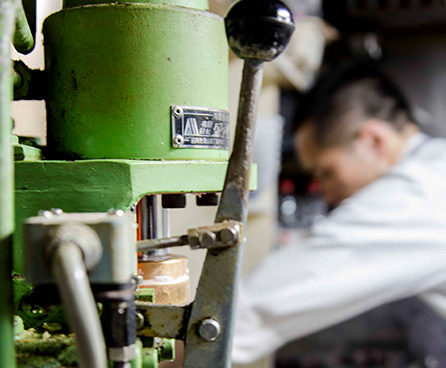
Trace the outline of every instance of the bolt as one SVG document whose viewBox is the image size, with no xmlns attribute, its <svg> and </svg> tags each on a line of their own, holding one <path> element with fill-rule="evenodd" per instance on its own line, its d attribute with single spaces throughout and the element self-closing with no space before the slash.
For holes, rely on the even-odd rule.
<svg viewBox="0 0 446 368">
<path fill-rule="evenodd" d="M 198 236 L 193 235 L 189 235 L 188 237 L 188 241 L 191 248 L 194 249 L 199 249 L 200 247 L 200 242 Z"/>
<path fill-rule="evenodd" d="M 233 227 L 231 226 L 221 230 L 220 235 L 220 237 L 223 243 L 227 244 L 231 244 L 235 243 L 238 239 L 238 231 Z"/>
<path fill-rule="evenodd" d="M 201 324 L 199 328 L 199 335 L 205 340 L 211 342 L 216 341 L 219 336 L 221 333 L 221 327 L 219 323 L 215 320 L 213 319 L 205 319 Z"/>
<path fill-rule="evenodd" d="M 136 312 L 136 326 L 137 330 L 143 329 L 145 320 L 143 314 L 139 312 Z"/>
<path fill-rule="evenodd" d="M 173 108 L 173 112 L 175 117 L 180 117 L 182 115 L 183 111 L 183 109 L 181 107 L 177 106 Z"/>
<path fill-rule="evenodd" d="M 207 248 L 212 248 L 216 243 L 216 235 L 212 232 L 208 231 L 199 235 L 199 240 L 202 247 Z"/>
<path fill-rule="evenodd" d="M 135 275 L 134 277 L 133 275 L 133 279 L 134 279 L 137 286 L 141 285 L 143 282 L 144 281 L 143 276 L 139 275 Z"/>
<path fill-rule="evenodd" d="M 124 211 L 123 210 L 119 210 L 111 209 L 108 212 L 108 214 L 113 215 L 119 216 L 123 216 L 124 215 Z"/>
<path fill-rule="evenodd" d="M 46 210 L 42 210 L 38 212 L 39 216 L 42 216 L 46 218 L 51 218 L 53 216 L 53 212 L 51 211 Z"/>
<path fill-rule="evenodd" d="M 174 137 L 173 142 L 174 146 L 179 147 L 183 145 L 184 143 L 184 137 L 182 135 L 178 134 L 177 133 Z"/>
<path fill-rule="evenodd" d="M 50 211 L 55 215 L 61 215 L 63 214 L 63 210 L 59 208 L 52 208 Z"/>
</svg>

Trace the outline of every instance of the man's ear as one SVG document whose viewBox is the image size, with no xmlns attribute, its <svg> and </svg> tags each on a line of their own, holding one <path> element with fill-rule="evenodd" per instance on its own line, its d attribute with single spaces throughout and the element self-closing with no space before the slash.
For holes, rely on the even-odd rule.
<svg viewBox="0 0 446 368">
<path fill-rule="evenodd" d="M 380 158 L 387 157 L 390 148 L 391 128 L 386 122 L 376 119 L 369 119 L 362 125 L 359 131 L 358 135 L 358 139 L 361 143 L 361 144 L 370 149 Z"/>
</svg>

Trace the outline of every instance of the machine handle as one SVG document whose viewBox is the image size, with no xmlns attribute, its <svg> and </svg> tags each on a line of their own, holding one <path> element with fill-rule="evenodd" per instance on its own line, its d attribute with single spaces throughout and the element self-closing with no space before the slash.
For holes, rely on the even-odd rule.
<svg viewBox="0 0 446 368">
<path fill-rule="evenodd" d="M 285 4 L 280 1 L 262 0 L 242 0 L 235 3 L 228 12 L 225 22 L 229 45 L 237 56 L 245 59 L 234 145 L 229 164 L 221 199 L 215 222 L 230 220 L 246 223 L 250 172 L 253 150 L 253 144 L 258 101 L 261 88 L 263 72 L 263 62 L 273 60 L 284 50 L 294 30 L 294 25 L 291 12 Z M 184 368 L 205 368 L 211 366 L 215 368 L 229 368 L 231 364 L 231 352 L 236 300 L 236 287 L 239 274 L 243 240 L 242 236 L 237 246 L 227 249 L 208 249 L 195 300 L 193 304 L 187 328 L 185 358 Z"/>
</svg>

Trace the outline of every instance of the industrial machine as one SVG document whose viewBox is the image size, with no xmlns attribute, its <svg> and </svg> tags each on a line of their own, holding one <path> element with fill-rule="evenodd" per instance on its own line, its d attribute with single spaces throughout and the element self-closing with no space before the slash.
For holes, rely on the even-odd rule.
<svg viewBox="0 0 446 368">
<path fill-rule="evenodd" d="M 36 0 L 0 0 L 0 30 L 2 41 L 0 52 L 0 242 L 0 289 L 0 367 L 156 367 L 160 361 L 173 359 L 173 339 L 185 341 L 184 367 L 229 367 L 236 289 L 249 189 L 255 186 L 255 171 L 251 171 L 252 142 L 256 117 L 256 103 L 261 86 L 263 62 L 272 60 L 284 50 L 294 29 L 291 13 L 281 1 L 243 0 L 234 4 L 225 20 L 208 12 L 208 0 L 65 0 L 61 10 L 44 21 L 45 70 L 32 70 L 18 60 L 11 71 L 9 40 L 21 54 L 31 52 L 34 42 Z M 10 103 L 12 99 L 45 99 L 47 111 L 47 147 L 42 147 L 32 140 L 11 136 Z M 185 207 L 185 193 L 196 193 L 198 205 L 217 205 L 219 191 L 221 196 L 214 226 L 189 229 L 187 234 L 171 237 L 168 230 L 168 209 Z M 229 121 L 227 94 L 227 44 L 224 25 L 231 49 L 245 62 L 234 148 L 228 163 Z M 188 292 L 187 259 L 171 254 L 170 247 L 187 246 L 208 250 L 195 300 L 189 304 Z"/>
</svg>

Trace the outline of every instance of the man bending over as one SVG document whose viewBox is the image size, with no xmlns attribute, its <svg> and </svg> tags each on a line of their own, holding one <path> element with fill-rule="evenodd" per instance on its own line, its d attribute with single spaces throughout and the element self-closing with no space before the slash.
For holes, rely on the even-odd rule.
<svg viewBox="0 0 446 368">
<path fill-rule="evenodd" d="M 433 138 L 421 133 L 404 98 L 392 82 L 374 68 L 354 66 L 339 69 L 320 80 L 311 93 L 307 113 L 295 136 L 296 149 L 303 167 L 311 171 L 320 182 L 326 201 L 336 208 L 325 218 L 314 225 L 309 235 L 296 244 L 273 252 L 240 288 L 233 356 L 235 363 L 248 363 L 274 351 L 283 344 L 341 322 L 386 303 L 417 295 L 441 313 L 446 311 L 446 139 Z"/>
</svg>

